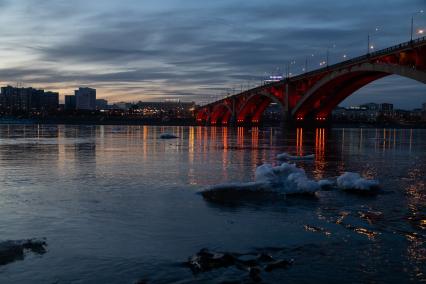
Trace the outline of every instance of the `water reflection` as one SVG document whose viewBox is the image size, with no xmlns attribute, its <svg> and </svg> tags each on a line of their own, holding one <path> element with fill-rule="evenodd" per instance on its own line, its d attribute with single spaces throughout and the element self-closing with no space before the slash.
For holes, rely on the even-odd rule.
<svg viewBox="0 0 426 284">
<path fill-rule="evenodd" d="M 315 141 L 315 168 L 314 175 L 316 179 L 323 179 L 326 165 L 325 155 L 326 131 L 324 128 L 318 128 L 317 130 L 316 128 Z"/>
<path fill-rule="evenodd" d="M 407 219 L 415 231 L 416 232 L 406 233 L 408 244 L 407 252 L 410 259 L 417 263 L 426 260 L 426 237 L 424 234 L 426 230 L 426 189 L 424 177 L 426 173 L 426 168 L 417 166 L 409 170 L 406 180 L 408 183 L 406 190 L 408 214 Z M 423 279 L 426 275 L 422 275 Z"/>
<path fill-rule="evenodd" d="M 296 141 L 296 152 L 297 156 L 302 156 L 304 155 L 303 140 L 304 139 L 303 134 L 303 128 L 297 128 Z"/>
<path fill-rule="evenodd" d="M 229 164 L 228 157 L 228 134 L 228 127 L 223 127 L 222 130 L 222 136 L 223 150 L 223 154 L 222 158 L 223 162 L 222 161 L 223 169 L 223 174 L 225 179 L 227 179 L 229 178 L 228 173 L 228 162 Z"/>
</svg>

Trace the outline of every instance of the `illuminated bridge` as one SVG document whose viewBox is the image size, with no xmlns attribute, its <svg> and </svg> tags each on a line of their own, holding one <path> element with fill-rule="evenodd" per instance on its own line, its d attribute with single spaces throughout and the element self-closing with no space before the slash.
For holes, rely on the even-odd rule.
<svg viewBox="0 0 426 284">
<path fill-rule="evenodd" d="M 346 98 L 362 87 L 374 81 L 393 74 L 413 79 L 426 84 L 426 37 L 404 43 L 336 64 L 297 76 L 263 85 L 200 107 L 196 111 L 196 118 L 199 124 L 223 125 L 259 124 L 265 109 L 273 102 L 281 107 L 282 121 L 293 122 L 324 122 L 329 118 L 333 109 Z"/>
</svg>

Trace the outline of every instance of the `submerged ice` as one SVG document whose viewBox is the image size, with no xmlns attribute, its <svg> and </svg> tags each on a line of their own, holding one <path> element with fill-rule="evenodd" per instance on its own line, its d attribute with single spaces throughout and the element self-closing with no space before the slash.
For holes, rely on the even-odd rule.
<svg viewBox="0 0 426 284">
<path fill-rule="evenodd" d="M 8 264 L 17 260 L 22 260 L 25 256 L 25 252 L 30 251 L 37 254 L 44 254 L 46 251 L 46 247 L 47 245 L 45 241 L 46 240 L 31 239 L 27 240 L 22 240 L 8 241 L 0 242 L 0 266 Z"/>
</svg>

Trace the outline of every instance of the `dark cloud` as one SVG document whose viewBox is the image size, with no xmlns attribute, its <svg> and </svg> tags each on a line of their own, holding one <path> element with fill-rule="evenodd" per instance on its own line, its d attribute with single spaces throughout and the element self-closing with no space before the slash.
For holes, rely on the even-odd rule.
<svg viewBox="0 0 426 284">
<path fill-rule="evenodd" d="M 76 86 L 86 84 L 101 88 L 106 96 L 125 99 L 153 95 L 157 100 L 161 96 L 180 96 L 202 101 L 209 97 L 258 82 L 267 74 L 283 71 L 289 60 L 297 61 L 291 68 L 293 73 L 300 73 L 308 55 L 310 69 L 317 68 L 320 61 L 325 59 L 325 53 L 329 50 L 331 62 L 337 62 L 346 54 L 353 57 L 365 53 L 368 33 L 377 49 L 408 40 L 411 15 L 425 6 L 422 0 L 405 1 L 395 0 L 325 1 L 304 0 L 298 1 L 219 1 L 203 3 L 193 0 L 182 2 L 169 0 L 155 1 L 85 1 L 43 0 L 35 2 L 26 0 L 19 3 L 0 0 L 0 5 L 6 5 L 17 14 L 5 15 L 1 23 L 11 25 L 5 41 L 0 44 L 0 49 L 11 49 L 18 42 L 22 42 L 21 52 L 30 57 L 27 65 L 21 60 L 11 66 L 1 66 L 0 75 L 3 82 L 23 81 L 44 86 Z M 375 92 L 384 92 L 383 98 L 393 98 L 398 90 L 386 87 L 392 85 L 392 79 L 386 79 L 383 84 L 373 85 Z M 416 15 L 416 26 L 426 25 L 425 16 Z M 419 87 L 408 81 L 403 82 L 418 95 Z M 402 106 L 412 107 L 417 101 L 403 101 Z"/>
</svg>

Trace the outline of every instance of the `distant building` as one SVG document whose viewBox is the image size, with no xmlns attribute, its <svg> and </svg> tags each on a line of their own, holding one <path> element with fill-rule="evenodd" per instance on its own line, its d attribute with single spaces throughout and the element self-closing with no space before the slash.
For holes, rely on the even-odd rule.
<svg viewBox="0 0 426 284">
<path fill-rule="evenodd" d="M 167 101 L 165 102 L 139 102 L 132 106 L 134 112 L 139 113 L 146 117 L 154 117 L 187 118 L 192 117 L 195 109 L 195 102 Z"/>
<path fill-rule="evenodd" d="M 133 104 L 132 103 L 124 102 L 119 102 L 115 103 L 112 107 L 112 108 L 117 110 L 128 111 L 131 107 L 132 109 Z"/>
<path fill-rule="evenodd" d="M 5 112 L 10 113 L 25 113 L 43 111 L 56 111 L 58 107 L 59 103 L 59 94 L 55 92 L 46 92 L 42 90 L 31 88 L 19 88 L 10 86 L 6 86 L 1 88 L 0 101 L 0 109 Z"/>
<path fill-rule="evenodd" d="M 410 120 L 414 121 L 418 121 L 422 120 L 422 114 L 423 112 L 421 108 L 416 108 L 411 111 L 409 115 L 410 115 Z"/>
<path fill-rule="evenodd" d="M 392 112 L 394 108 L 393 104 L 387 103 L 382 103 L 380 106 L 380 111 L 385 112 Z"/>
<path fill-rule="evenodd" d="M 283 110 L 281 106 L 274 102 L 272 102 L 264 111 L 262 120 L 265 121 L 279 121 L 281 120 L 283 115 L 282 112 Z"/>
<path fill-rule="evenodd" d="M 64 109 L 67 110 L 76 110 L 76 99 L 75 95 L 66 95 L 65 98 L 65 102 Z"/>
<path fill-rule="evenodd" d="M 375 122 L 380 114 L 380 105 L 375 103 L 368 103 L 360 106 L 360 107 L 363 111 L 362 117 L 363 116 L 367 122 Z"/>
<path fill-rule="evenodd" d="M 44 92 L 44 93 L 40 98 L 40 109 L 51 112 L 49 111 L 54 111 L 58 109 L 59 103 L 59 93 L 55 92 Z"/>
<path fill-rule="evenodd" d="M 76 103 L 76 109 L 79 110 L 96 110 L 96 89 L 88 88 L 79 88 L 79 89 L 75 91 Z"/>
<path fill-rule="evenodd" d="M 359 106 L 362 108 L 364 108 L 371 111 L 379 111 L 380 109 L 380 108 L 379 104 L 373 103 L 366 103 L 368 104 L 363 104 Z"/>
<path fill-rule="evenodd" d="M 104 110 L 108 109 L 108 101 L 104 99 L 96 99 L 96 109 L 99 110 Z"/>
<path fill-rule="evenodd" d="M 422 106 L 422 111 L 425 112 L 426 112 L 426 103 L 423 103 Z"/>
</svg>

